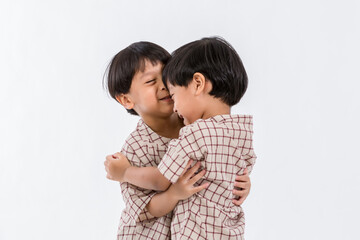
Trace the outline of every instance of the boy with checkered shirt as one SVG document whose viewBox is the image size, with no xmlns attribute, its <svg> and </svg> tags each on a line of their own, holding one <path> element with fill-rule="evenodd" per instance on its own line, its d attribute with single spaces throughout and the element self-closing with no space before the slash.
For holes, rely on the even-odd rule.
<svg viewBox="0 0 360 240">
<path fill-rule="evenodd" d="M 112 97 L 124 106 L 131 114 L 140 115 L 140 119 L 136 129 L 127 139 L 121 151 L 129 160 L 133 166 L 142 167 L 157 166 L 164 155 L 170 139 L 178 137 L 179 129 L 184 126 L 176 114 L 172 113 L 173 102 L 163 84 L 161 78 L 162 67 L 169 60 L 169 54 L 160 46 L 147 42 L 139 42 L 131 45 L 118 53 L 113 59 L 109 67 L 107 86 Z M 153 211 L 149 205 L 162 206 L 168 204 L 167 199 L 179 200 L 179 193 L 186 193 L 187 197 L 205 188 L 207 184 L 194 187 L 194 183 L 203 176 L 204 172 L 194 175 L 200 166 L 196 165 L 185 174 L 165 192 L 158 194 L 157 190 L 165 190 L 169 184 L 165 181 L 161 184 L 148 184 L 143 178 L 133 182 L 143 188 L 125 182 L 121 183 L 122 192 L 126 207 L 121 216 L 118 232 L 118 239 L 170 239 L 171 211 L 160 215 Z M 123 167 L 124 161 L 119 161 L 120 154 L 114 154 L 107 157 L 105 164 L 109 179 L 118 180 L 122 178 L 120 171 Z M 243 186 L 243 191 L 235 190 L 237 196 L 242 197 L 238 200 L 234 200 L 234 204 L 241 204 L 247 196 L 250 186 L 248 175 L 238 176 L 234 185 Z"/>
</svg>

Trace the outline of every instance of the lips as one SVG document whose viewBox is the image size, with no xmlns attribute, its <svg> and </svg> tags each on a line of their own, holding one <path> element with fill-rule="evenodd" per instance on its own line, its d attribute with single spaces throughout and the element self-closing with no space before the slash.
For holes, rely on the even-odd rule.
<svg viewBox="0 0 360 240">
<path fill-rule="evenodd" d="M 158 99 L 161 100 L 171 100 L 171 98 L 169 94 L 168 96 L 166 96 L 162 98 Z"/>
</svg>

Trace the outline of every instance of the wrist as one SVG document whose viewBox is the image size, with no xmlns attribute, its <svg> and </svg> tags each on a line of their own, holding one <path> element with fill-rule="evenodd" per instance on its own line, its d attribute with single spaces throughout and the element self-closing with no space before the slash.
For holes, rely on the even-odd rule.
<svg viewBox="0 0 360 240">
<path fill-rule="evenodd" d="M 123 181 L 124 182 L 129 182 L 129 176 L 131 175 L 131 171 L 136 167 L 130 166 L 128 167 L 124 170 Z"/>
<path fill-rule="evenodd" d="M 168 196 L 168 199 L 173 202 L 177 202 L 176 203 L 182 199 L 177 195 L 177 194 L 176 190 L 173 184 L 171 184 L 169 188 L 166 192 Z"/>
</svg>

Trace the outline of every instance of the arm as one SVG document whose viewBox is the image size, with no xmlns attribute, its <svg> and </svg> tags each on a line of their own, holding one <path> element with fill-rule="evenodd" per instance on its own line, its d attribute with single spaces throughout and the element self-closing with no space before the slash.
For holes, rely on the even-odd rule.
<svg viewBox="0 0 360 240">
<path fill-rule="evenodd" d="M 165 215 L 173 210 L 177 204 L 179 200 L 187 199 L 194 194 L 202 190 L 207 187 L 210 183 L 206 183 L 196 187 L 192 186 L 205 175 L 205 170 L 200 171 L 198 174 L 194 175 L 199 168 L 201 163 L 197 163 L 197 164 L 187 171 L 193 161 L 189 161 L 183 172 L 180 176 L 177 182 L 171 185 L 167 191 L 157 194 L 152 198 L 146 207 L 150 214 L 156 217 L 160 217 Z"/>
<path fill-rule="evenodd" d="M 179 200 L 171 193 L 171 185 L 168 190 L 155 195 L 150 201 L 146 207 L 146 208 L 150 213 L 152 215 L 155 217 L 159 217 L 163 216 L 167 214 L 173 210 L 177 204 Z"/>
<path fill-rule="evenodd" d="M 121 190 L 125 204 L 128 210 L 127 215 L 135 222 L 150 221 L 154 221 L 156 218 L 149 213 L 150 212 L 146 210 L 146 206 L 151 199 L 156 193 L 155 191 L 144 189 L 131 184 L 125 183 L 120 183 Z M 120 152 L 127 157 L 131 163 L 137 164 L 141 164 L 143 155 L 139 155 L 131 146 L 132 145 L 128 144 L 134 141 L 130 137 L 125 143 L 122 148 Z M 107 172 L 107 178 L 112 179 L 117 176 L 116 175 L 114 170 L 118 169 L 113 167 L 113 161 L 109 161 L 109 159 L 115 160 L 115 156 L 109 155 L 111 156 L 107 156 L 107 160 L 105 162 L 105 168 Z"/>
<path fill-rule="evenodd" d="M 170 181 L 165 178 L 156 167 L 140 167 L 132 166 L 128 160 L 123 154 L 119 153 L 114 153 L 116 154 L 106 156 L 106 161 L 104 162 L 105 168 L 107 172 L 107 178 L 111 180 L 122 182 L 127 182 L 136 186 L 146 189 L 150 189 L 159 191 L 163 191 L 167 189 L 170 185 Z"/>
<path fill-rule="evenodd" d="M 124 177 L 124 182 L 127 182 L 142 188 L 155 190 L 160 191 L 165 191 L 170 185 L 171 184 L 169 180 L 164 177 L 160 172 L 157 167 L 140 167 L 130 166 L 130 167 L 126 169 Z"/>
</svg>

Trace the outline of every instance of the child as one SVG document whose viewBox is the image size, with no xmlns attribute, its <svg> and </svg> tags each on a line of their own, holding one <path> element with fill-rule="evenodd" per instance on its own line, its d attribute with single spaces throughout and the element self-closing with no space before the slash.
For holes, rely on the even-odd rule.
<svg viewBox="0 0 360 240">
<path fill-rule="evenodd" d="M 121 151 L 129 160 L 133 166 L 157 166 L 165 153 L 168 144 L 171 138 L 177 138 L 181 127 L 183 127 L 181 119 L 172 111 L 173 103 L 162 81 L 162 69 L 170 57 L 167 51 L 155 44 L 147 42 L 139 42 L 131 45 L 118 53 L 112 60 L 109 66 L 107 84 L 110 95 L 125 107 L 130 113 L 141 117 L 135 131 L 131 133 Z M 157 192 L 137 187 L 128 183 L 121 183 L 122 192 L 126 207 L 122 213 L 118 233 L 118 239 L 170 239 L 170 232 L 171 212 L 161 217 L 156 218 L 150 214 L 146 207 Z M 122 162 L 114 158 L 117 156 L 108 156 L 105 164 L 109 179 L 117 180 L 119 166 Z M 239 177 L 238 186 L 246 189 L 237 193 L 244 200 L 249 192 L 250 184 L 249 179 L 247 175 Z M 193 183 L 179 180 L 176 186 L 183 183 L 178 189 L 184 189 L 192 194 L 203 189 L 206 185 L 198 187 L 193 187 Z M 193 182 L 200 178 L 203 174 L 198 174 L 191 178 Z M 194 167 L 189 172 L 195 172 L 199 167 Z M 163 193 L 169 193 L 173 186 Z M 164 188 L 159 185 L 155 190 Z M 237 200 L 236 204 L 242 203 Z"/>
<path fill-rule="evenodd" d="M 156 204 L 155 198 L 164 194 L 157 194 L 146 207 L 153 216 L 161 216 L 171 211 L 175 207 L 171 224 L 171 239 L 243 239 L 244 233 L 244 214 L 241 207 L 233 205 L 230 190 L 234 188 L 234 181 L 237 174 L 242 174 L 247 167 L 251 171 L 256 158 L 252 145 L 252 117 L 247 115 L 230 115 L 230 107 L 239 102 L 246 90 L 248 81 L 246 73 L 240 58 L 234 49 L 225 40 L 218 38 L 205 38 L 185 45 L 174 52 L 172 58 L 166 66 L 163 75 L 174 103 L 174 110 L 187 126 L 181 129 L 179 138 L 171 141 L 168 148 L 157 169 L 132 167 L 122 158 L 122 168 L 119 172 L 121 177 L 120 181 L 126 181 L 140 186 L 151 185 L 156 186 L 170 184 L 169 180 L 174 184 L 169 189 L 176 185 L 178 180 L 183 180 L 184 172 L 189 165 L 190 158 L 200 162 L 202 167 L 207 171 L 203 179 L 198 182 L 199 187 L 208 184 L 207 188 L 188 198 L 190 194 L 178 195 L 183 200 L 174 205 L 173 199 L 169 198 L 168 203 Z M 204 174 L 204 170 L 200 173 Z"/>
</svg>

